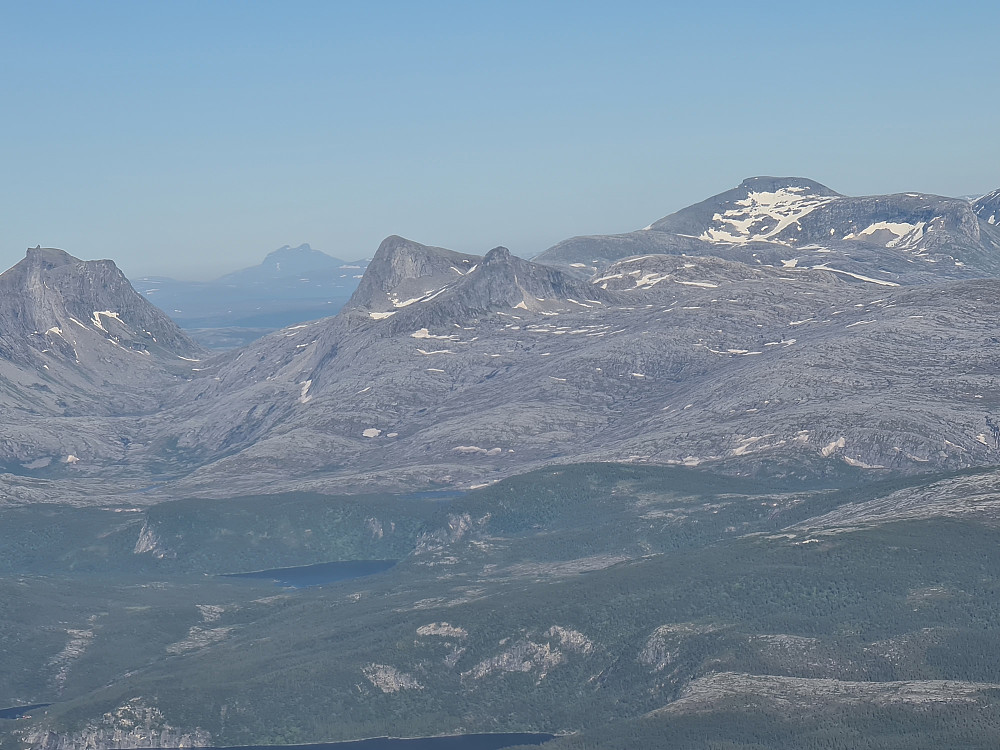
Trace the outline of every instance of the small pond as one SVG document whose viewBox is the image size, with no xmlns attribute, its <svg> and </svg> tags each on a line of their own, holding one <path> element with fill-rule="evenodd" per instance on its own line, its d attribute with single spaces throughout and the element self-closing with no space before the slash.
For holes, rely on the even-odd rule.
<svg viewBox="0 0 1000 750">
<path fill-rule="evenodd" d="M 44 708 L 50 705 L 49 703 L 36 704 L 0 709 L 0 719 L 16 719 L 24 717 L 34 710 Z"/>
<path fill-rule="evenodd" d="M 304 588 L 364 577 L 388 570 L 396 564 L 399 560 L 355 560 L 353 561 L 340 561 L 240 573 L 224 574 L 225 577 L 261 579 L 274 581 L 281 587 Z"/>
<path fill-rule="evenodd" d="M 538 733 L 492 733 L 404 739 L 390 738 L 377 738 L 345 742 L 276 746 L 252 746 L 229 748 L 218 748 L 205 750 L 498 750 L 514 746 L 529 745 L 536 746 L 553 739 L 555 735 Z"/>
</svg>

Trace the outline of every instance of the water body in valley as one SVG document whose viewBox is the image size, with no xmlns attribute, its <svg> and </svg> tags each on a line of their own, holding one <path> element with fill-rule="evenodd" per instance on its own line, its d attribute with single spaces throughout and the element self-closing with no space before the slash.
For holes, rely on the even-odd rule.
<svg viewBox="0 0 1000 750">
<path fill-rule="evenodd" d="M 0 709 L 0 719 L 16 719 L 24 717 L 34 710 L 44 708 L 50 705 L 49 703 L 42 703 L 16 707 Z"/>
<path fill-rule="evenodd" d="M 354 579 L 382 572 L 394 566 L 398 560 L 357 560 L 331 562 L 309 565 L 230 574 L 223 574 L 227 577 L 272 580 L 282 587 L 303 588 L 322 585 L 335 582 Z"/>
<path fill-rule="evenodd" d="M 448 489 L 450 490 L 428 490 L 406 493 L 399 495 L 399 500 L 452 500 L 463 496 L 467 493 L 463 490 Z"/>
<path fill-rule="evenodd" d="M 553 739 L 555 735 L 538 733 L 498 733 L 494 734 L 476 734 L 404 739 L 390 738 L 377 738 L 346 742 L 277 746 L 253 746 L 229 748 L 218 748 L 213 750 L 500 750 L 504 748 L 527 745 L 536 746 Z"/>
</svg>

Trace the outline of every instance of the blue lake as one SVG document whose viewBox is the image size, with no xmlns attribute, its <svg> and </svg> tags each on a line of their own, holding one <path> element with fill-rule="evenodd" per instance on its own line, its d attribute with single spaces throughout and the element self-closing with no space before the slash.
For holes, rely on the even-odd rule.
<svg viewBox="0 0 1000 750">
<path fill-rule="evenodd" d="M 407 493 L 400 495 L 398 499 L 405 500 L 450 500 L 464 496 L 467 491 L 450 489 L 448 490 L 426 490 Z"/>
<path fill-rule="evenodd" d="M 9 708 L 4 709 L 0 709 L 0 719 L 17 719 L 22 717 L 37 709 L 44 708 L 50 705 L 49 703 L 44 703 L 40 704 L 36 704 Z"/>
<path fill-rule="evenodd" d="M 555 735 L 536 733 L 497 733 L 495 734 L 476 734 L 407 739 L 379 738 L 345 742 L 276 746 L 251 746 L 228 748 L 215 748 L 210 750 L 497 750 L 514 746 L 525 745 L 536 746 L 553 739 Z"/>
<path fill-rule="evenodd" d="M 273 581 L 282 587 L 303 588 L 359 578 L 382 572 L 394 566 L 399 560 L 357 560 L 353 561 L 340 561 L 301 566 L 228 574 L 223 577 L 260 579 Z"/>
</svg>

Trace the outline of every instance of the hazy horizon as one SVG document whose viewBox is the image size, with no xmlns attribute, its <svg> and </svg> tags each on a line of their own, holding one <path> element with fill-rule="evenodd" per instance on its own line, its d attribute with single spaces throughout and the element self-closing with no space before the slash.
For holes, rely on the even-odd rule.
<svg viewBox="0 0 1000 750">
<path fill-rule="evenodd" d="M 996 6 L 975 1 L 946 9 L 927 3 L 842 3 L 835 7 L 774 3 L 753 7 L 731 2 L 679 9 L 652 3 L 510 3 L 499 7 L 393 3 L 356 7 L 325 3 L 7 4 L 0 11 L 5 109 L 12 114 L 0 122 L 4 171 L 0 266 L 7 269 L 38 243 L 84 258 L 113 258 L 130 277 L 154 275 L 203 280 L 258 263 L 278 246 L 306 244 L 347 261 L 368 257 L 389 234 L 476 254 L 501 244 L 527 258 L 572 235 L 630 231 L 756 175 L 803 176 L 848 195 L 917 191 L 950 196 L 988 192 L 1000 186 L 1000 148 L 992 132 L 1000 111 L 994 89 Z"/>
</svg>

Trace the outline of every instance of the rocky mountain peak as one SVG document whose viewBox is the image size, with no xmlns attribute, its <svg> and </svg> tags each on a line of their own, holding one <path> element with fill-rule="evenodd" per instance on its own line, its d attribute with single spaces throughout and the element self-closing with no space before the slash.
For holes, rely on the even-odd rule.
<svg viewBox="0 0 1000 750">
<path fill-rule="evenodd" d="M 311 247 L 307 242 L 296 247 L 286 245 L 269 253 L 259 265 L 239 270 L 218 278 L 216 283 L 231 284 L 268 284 L 277 280 L 296 279 L 307 276 L 311 273 L 323 274 L 337 272 L 343 261 Z"/>
<path fill-rule="evenodd" d="M 48 346 L 46 338 L 57 337 L 64 343 L 74 337 L 68 332 L 92 334 L 113 342 L 125 350 L 180 356 L 196 355 L 201 351 L 167 316 L 137 293 L 117 266 L 110 260 L 83 261 L 59 249 L 36 247 L 27 251 L 26 258 L 0 276 L 0 335 L 9 354 Z M 54 352 L 66 347 L 55 346 Z"/>
<path fill-rule="evenodd" d="M 296 258 L 311 257 L 330 257 L 320 251 L 312 249 L 308 242 L 295 247 L 289 245 L 285 245 L 269 253 L 265 256 L 264 263 L 271 263 L 285 261 Z"/>
<path fill-rule="evenodd" d="M 983 221 L 992 226 L 1000 225 L 1000 188 L 990 193 L 979 198 L 972 203 L 973 209 L 977 216 Z"/>
<path fill-rule="evenodd" d="M 34 248 L 29 248 L 26 252 L 26 256 L 24 261 L 27 266 L 52 268 L 79 262 L 80 261 L 64 251 L 56 248 L 43 248 L 39 245 Z"/>
<path fill-rule="evenodd" d="M 478 256 L 461 254 L 444 248 L 428 246 L 393 235 L 383 240 L 367 268 L 360 284 L 345 308 L 349 309 L 358 308 L 375 311 L 389 311 L 406 306 L 442 288 L 471 270 L 483 259 Z"/>
<path fill-rule="evenodd" d="M 491 250 L 464 274 L 450 278 L 445 286 L 416 301 L 427 304 L 414 304 L 396 324 L 404 327 L 417 320 L 422 325 L 447 325 L 486 313 L 515 310 L 550 313 L 578 306 L 582 300 L 606 297 L 607 293 L 587 281 L 552 267 L 531 262 L 515 256 L 506 248 L 501 246 Z"/>
<path fill-rule="evenodd" d="M 772 193 L 782 190 L 808 194 L 834 197 L 841 195 L 820 183 L 810 179 L 798 177 L 787 177 L 757 176 L 744 179 L 736 189 L 747 192 Z"/>
<path fill-rule="evenodd" d="M 997 192 L 974 202 L 919 193 L 851 197 L 840 194 L 815 181 L 803 178 L 761 176 L 746 179 L 738 186 L 669 215 L 640 230 L 618 235 L 569 238 L 539 255 L 535 261 L 593 272 L 628 257 L 658 254 L 711 257 L 778 268 L 810 268 L 880 285 L 921 284 L 948 278 L 975 278 L 1000 273 L 1000 196 Z"/>
<path fill-rule="evenodd" d="M 758 176 L 745 179 L 736 187 L 669 215 L 651 224 L 647 230 L 674 233 L 710 241 L 746 241 L 759 236 L 764 238 L 781 231 L 789 224 L 823 204 L 839 197 L 838 193 L 815 181 L 797 177 Z M 739 231 L 724 231 L 731 222 L 729 216 L 739 221 Z M 714 228 L 722 229 L 718 237 L 711 234 Z"/>
<path fill-rule="evenodd" d="M 506 247 L 498 246 L 489 251 L 483 258 L 483 266 L 488 267 L 495 264 L 510 263 L 512 257 L 510 252 Z"/>
<path fill-rule="evenodd" d="M 402 280 L 416 278 L 433 274 L 456 261 L 471 260 L 481 260 L 478 256 L 465 255 L 443 248 L 424 245 L 393 234 L 382 241 L 368 266 L 373 275 L 390 284 L 397 283 Z"/>
</svg>

